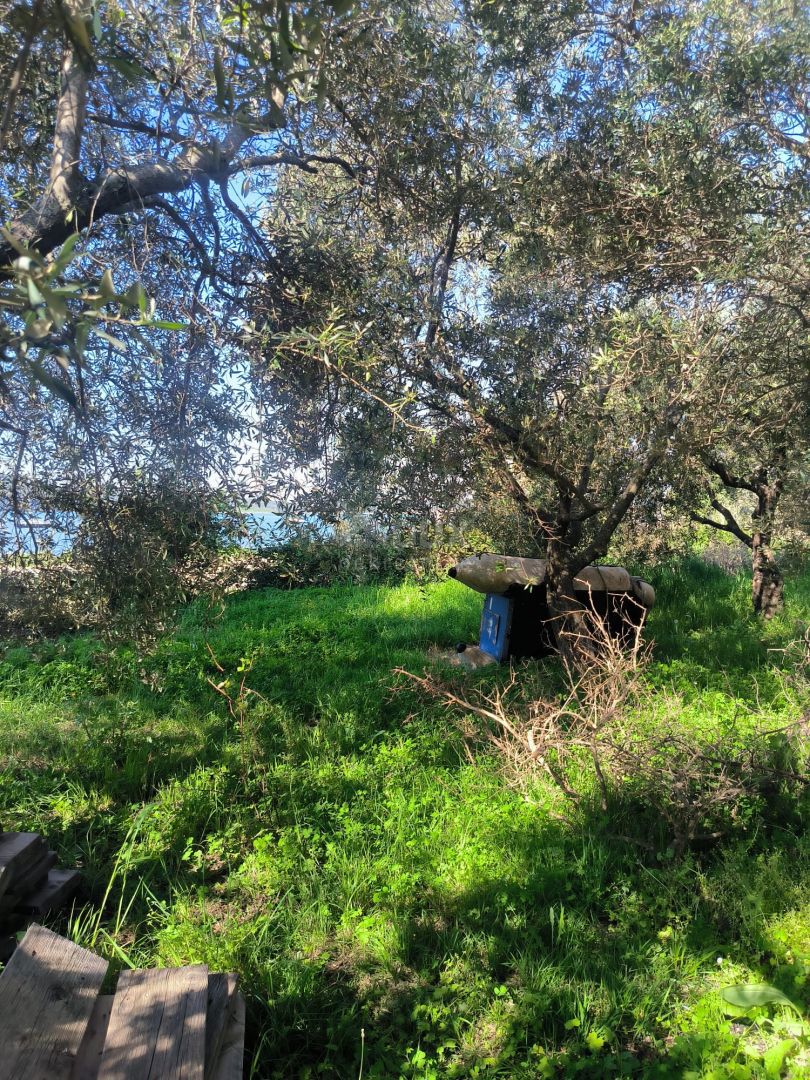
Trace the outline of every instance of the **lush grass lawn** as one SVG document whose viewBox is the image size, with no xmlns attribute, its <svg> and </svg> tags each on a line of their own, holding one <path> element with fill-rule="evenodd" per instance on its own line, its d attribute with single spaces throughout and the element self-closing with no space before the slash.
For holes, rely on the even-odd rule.
<svg viewBox="0 0 810 1080">
<path fill-rule="evenodd" d="M 453 581 L 435 585 L 254 592 L 232 599 L 220 617 L 200 603 L 146 661 L 124 648 L 111 654 L 87 637 L 3 651 L 0 667 L 0 825 L 44 832 L 64 863 L 82 865 L 88 892 L 70 921 L 69 932 L 121 964 L 194 963 L 240 972 L 248 1001 L 251 1074 L 260 1077 L 519 1077 L 643 1075 L 689 1077 L 807 1076 L 809 1028 L 788 1008 L 764 1006 L 751 1018 L 725 1016 L 717 988 L 740 982 L 768 982 L 805 1009 L 810 997 L 810 846 L 797 812 L 742 821 L 737 834 L 678 859 L 615 838 L 609 820 L 560 817 L 558 796 L 540 781 L 521 792 L 505 784 L 494 757 L 482 752 L 471 763 L 448 713 L 395 684 L 392 668 L 424 669 L 428 648 L 476 638 L 481 599 Z M 782 650 L 810 616 L 810 575 L 792 584 L 786 618 L 764 629 L 748 613 L 747 582 L 697 564 L 658 573 L 659 603 L 649 625 L 657 647 L 649 678 L 662 693 L 674 687 L 695 723 L 728 731 L 757 713 L 777 727 L 809 708 L 777 672 L 789 664 Z M 236 718 L 205 679 L 228 680 Z M 477 682 L 504 678 L 490 670 L 468 677 Z"/>
</svg>

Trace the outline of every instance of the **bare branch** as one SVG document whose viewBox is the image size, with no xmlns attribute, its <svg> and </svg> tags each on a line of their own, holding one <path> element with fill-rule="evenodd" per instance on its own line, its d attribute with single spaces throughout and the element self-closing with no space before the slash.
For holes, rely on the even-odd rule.
<svg viewBox="0 0 810 1080">
<path fill-rule="evenodd" d="M 664 447 L 660 438 L 653 441 L 653 445 L 639 466 L 632 474 L 611 506 L 591 543 L 585 548 L 577 559 L 578 570 L 603 556 L 618 525 L 624 517 L 649 475 L 664 455 Z"/>
<path fill-rule="evenodd" d="M 177 194 L 197 184 L 213 180 L 219 183 L 237 173 L 271 166 L 288 165 L 312 172 L 316 164 L 335 164 L 354 177 L 353 167 L 341 159 L 317 155 L 300 156 L 292 153 L 244 157 L 236 160 L 235 155 L 250 133 L 237 124 L 223 145 L 216 143 L 209 146 L 194 145 L 172 161 L 157 159 L 139 165 L 111 169 L 97 185 L 86 184 L 74 191 L 69 207 L 72 213 L 69 222 L 64 207 L 49 193 L 25 214 L 7 227 L 18 241 L 45 254 L 54 250 L 75 231 L 83 232 L 95 221 L 120 212 L 124 207 L 138 205 L 153 197 Z M 18 255 L 13 245 L 4 240 L 0 244 L 0 268 L 9 266 Z M 229 208 L 234 212 L 232 199 Z"/>
<path fill-rule="evenodd" d="M 724 518 L 723 522 L 697 514 L 693 513 L 690 518 L 697 523 L 706 525 L 718 530 L 731 533 L 749 548 L 753 548 L 753 537 L 743 530 L 730 510 L 722 504 L 715 498 L 711 498 L 710 506 Z"/>
<path fill-rule="evenodd" d="M 164 139 L 176 143 L 183 143 L 187 141 L 187 137 L 177 132 L 173 132 L 136 120 L 125 120 L 104 114 L 89 112 L 86 118 L 94 122 L 114 129 L 144 134 L 156 139 Z"/>
<path fill-rule="evenodd" d="M 707 452 L 700 455 L 701 459 L 706 467 L 717 475 L 725 486 L 750 491 L 757 495 L 758 489 L 756 483 L 753 479 L 747 479 L 733 474 L 721 460 Z"/>
</svg>

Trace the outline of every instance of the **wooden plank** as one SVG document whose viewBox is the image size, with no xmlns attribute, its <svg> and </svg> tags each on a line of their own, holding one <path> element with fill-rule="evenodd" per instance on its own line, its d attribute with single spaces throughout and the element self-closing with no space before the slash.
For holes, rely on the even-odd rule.
<svg viewBox="0 0 810 1080">
<path fill-rule="evenodd" d="M 232 1018 L 225 1035 L 217 1064 L 211 1080 L 242 1080 L 244 1063 L 245 1025 L 245 1001 L 241 993 L 237 991 L 234 997 Z"/>
<path fill-rule="evenodd" d="M 63 905 L 76 891 L 80 883 L 81 877 L 78 870 L 61 870 L 57 869 L 50 871 L 44 885 L 31 895 L 23 899 L 19 905 L 21 909 L 38 915 L 42 915 L 53 909 Z"/>
<path fill-rule="evenodd" d="M 33 925 L 13 954 L 0 978 L 0 1010 L 2 1042 L 0 1057 L 0 1080 L 68 1080 L 97 996 L 108 967 L 107 961 L 40 926 Z"/>
<path fill-rule="evenodd" d="M 17 875 L 11 887 L 12 891 L 19 897 L 25 897 L 41 887 L 47 879 L 49 872 L 56 862 L 57 858 L 56 853 L 52 851 L 45 851 L 40 858 L 25 871 Z"/>
<path fill-rule="evenodd" d="M 73 1065 L 69 1080 L 97 1080 L 113 1003 L 113 995 L 104 995 L 97 998 L 82 1042 Z"/>
<path fill-rule="evenodd" d="M 25 908 L 24 899 L 45 886 L 50 869 L 56 861 L 56 853 L 45 851 L 42 856 L 31 866 L 20 874 L 15 875 L 8 890 L 0 898 L 0 925 L 12 927 L 21 926 L 25 921 Z M 40 910 L 38 914 L 44 913 Z"/>
<path fill-rule="evenodd" d="M 24 871 L 42 855 L 48 850 L 41 837 L 36 833 L 4 833 L 0 839 L 0 896 L 7 891 L 12 885 L 16 876 Z"/>
<path fill-rule="evenodd" d="M 206 1079 L 211 1076 L 218 1059 L 224 1035 L 232 1016 L 232 1005 L 239 978 L 234 974 L 213 973 L 208 976 L 208 989 L 206 1023 L 205 1070 Z"/>
<path fill-rule="evenodd" d="M 182 968 L 123 972 L 119 979 L 98 1076 L 100 1080 L 204 1080 L 206 1007 L 208 987 L 208 970 L 205 964 Z"/>
</svg>

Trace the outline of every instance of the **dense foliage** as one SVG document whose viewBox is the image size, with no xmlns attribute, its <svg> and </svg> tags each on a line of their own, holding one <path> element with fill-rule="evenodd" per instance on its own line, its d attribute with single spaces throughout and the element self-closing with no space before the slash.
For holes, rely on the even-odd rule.
<svg viewBox="0 0 810 1080">
<path fill-rule="evenodd" d="M 360 510 L 397 521 L 450 519 L 494 494 L 512 501 L 527 547 L 546 550 L 555 606 L 569 608 L 572 573 L 605 554 L 632 505 L 647 491 L 658 492 L 752 548 L 754 606 L 768 616 L 780 609 L 782 584 L 772 545 L 801 502 L 807 467 L 806 265 L 808 26 L 806 10 L 769 0 L 746 5 L 720 0 L 603 0 L 548 6 L 450 2 L 194 5 L 168 0 L 150 6 L 39 0 L 6 10 L 8 100 L 2 128 L 7 165 L 0 187 L 5 240 L 3 441 L 10 540 L 33 518 L 56 511 L 47 489 L 56 459 L 66 483 L 112 503 L 138 470 L 154 483 L 171 467 L 179 484 L 216 481 L 234 504 L 273 494 L 291 510 L 332 520 Z M 724 484 L 758 499 L 751 529 L 721 499 Z"/>
<path fill-rule="evenodd" d="M 652 482 L 683 490 L 696 513 L 715 494 L 705 476 L 745 470 L 745 483 L 763 494 L 749 543 L 756 565 L 754 605 L 769 614 L 780 606 L 779 581 L 770 547 L 780 489 L 807 466 L 806 274 L 800 265 L 806 236 L 806 119 L 801 113 L 807 21 L 775 5 L 565 5 L 553 17 L 533 7 L 409 5 L 376 29 L 373 82 L 365 54 L 347 53 L 338 121 L 325 109 L 316 132 L 345 157 L 362 159 L 370 173 L 354 198 L 339 200 L 328 176 L 302 185 L 297 250 L 306 272 L 293 334 L 272 292 L 257 308 L 254 354 L 270 368 L 280 458 L 315 468 L 327 503 L 387 502 L 408 490 L 415 507 L 424 499 L 420 469 L 427 459 L 474 497 L 505 490 L 528 518 L 528 534 L 546 551 L 559 606 L 571 592 L 570 574 L 604 554 L 635 498 Z M 743 42 L 759 46 L 756 63 L 743 54 Z M 699 515 L 725 529 L 727 518 Z"/>
<path fill-rule="evenodd" d="M 45 518 L 62 537 L 72 535 L 79 520 L 63 496 L 70 490 L 78 503 L 115 506 L 132 486 L 168 483 L 187 491 L 214 485 L 231 508 L 258 494 L 254 481 L 255 407 L 230 330 L 239 317 L 245 294 L 262 274 L 265 247 L 253 223 L 261 216 L 259 201 L 275 188 L 277 169 L 316 167 L 285 127 L 323 91 L 324 56 L 342 5 L 264 4 L 244 5 L 89 3 L 79 0 L 3 4 L 0 79 L 9 87 L 2 121 L 0 201 L 3 318 L 0 330 L 0 446 L 2 450 L 2 531 L 7 551 L 37 546 L 36 522 Z M 246 202 L 245 175 L 256 176 L 253 203 Z"/>
</svg>

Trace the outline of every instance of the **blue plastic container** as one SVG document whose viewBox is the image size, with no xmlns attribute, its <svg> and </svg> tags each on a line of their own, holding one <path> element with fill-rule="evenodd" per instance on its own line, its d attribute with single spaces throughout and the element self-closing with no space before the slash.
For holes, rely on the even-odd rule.
<svg viewBox="0 0 810 1080">
<path fill-rule="evenodd" d="M 514 609 L 514 600 L 503 595 L 493 594 L 487 594 L 482 615 L 479 646 L 481 650 L 501 662 L 509 655 L 509 644 L 512 618 Z"/>
</svg>

